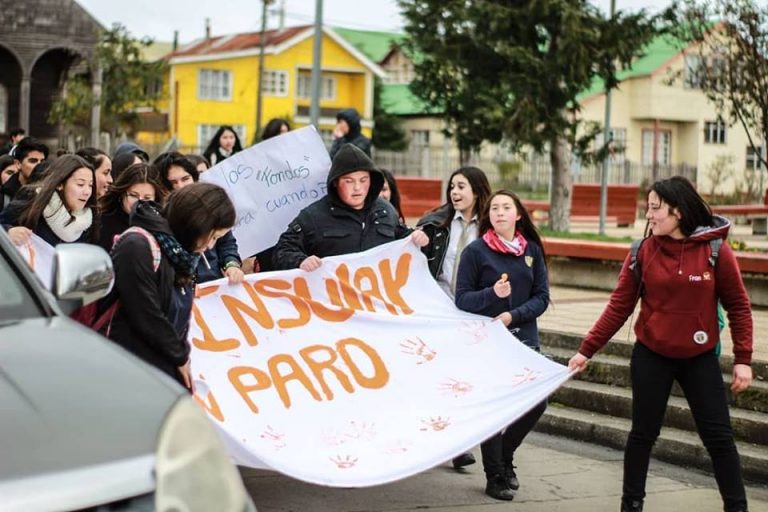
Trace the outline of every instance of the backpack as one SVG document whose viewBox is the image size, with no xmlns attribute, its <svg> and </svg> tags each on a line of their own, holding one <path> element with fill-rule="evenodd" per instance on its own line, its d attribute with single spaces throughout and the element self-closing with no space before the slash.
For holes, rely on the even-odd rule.
<svg viewBox="0 0 768 512">
<path fill-rule="evenodd" d="M 644 286 L 642 280 L 642 270 L 638 262 L 638 252 L 645 238 L 632 241 L 630 252 L 630 263 L 629 268 L 633 273 L 635 280 L 639 285 L 639 295 L 644 294 Z M 709 241 L 710 251 L 710 257 L 707 259 L 710 265 L 715 270 L 719 254 L 723 241 L 720 237 Z M 725 326 L 725 316 L 724 309 L 718 300 L 717 309 L 717 318 L 719 331 L 722 332 Z M 721 351 L 721 345 L 718 341 L 715 352 L 718 357 Z"/>
<path fill-rule="evenodd" d="M 71 318 L 88 327 L 99 333 L 106 325 L 107 329 L 105 335 L 109 336 L 112 320 L 114 316 L 119 308 L 120 302 L 118 297 L 110 306 L 99 315 L 98 312 L 101 301 L 96 301 L 86 305 L 78 309 L 69 316 Z M 133 226 L 129 228 L 119 235 L 115 236 L 113 244 L 113 248 L 124 235 L 134 233 L 140 234 L 146 238 L 150 246 L 153 260 L 153 271 L 157 273 L 162 257 L 161 249 L 158 242 L 148 231 L 140 227 Z"/>
</svg>

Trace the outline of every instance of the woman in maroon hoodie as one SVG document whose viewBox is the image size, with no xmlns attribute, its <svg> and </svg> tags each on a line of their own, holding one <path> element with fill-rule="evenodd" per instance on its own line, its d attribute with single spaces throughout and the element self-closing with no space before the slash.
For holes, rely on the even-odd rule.
<svg viewBox="0 0 768 512">
<path fill-rule="evenodd" d="M 618 283 L 604 311 L 569 362 L 569 369 L 582 371 L 592 356 L 609 341 L 633 313 L 637 300 L 641 299 L 641 309 L 634 329 L 637 339 L 631 359 L 631 375 L 633 398 L 632 428 L 625 447 L 622 511 L 642 511 L 647 472 L 651 450 L 659 434 L 672 384 L 676 380 L 683 389 L 703 442 L 711 457 L 716 479 L 726 512 L 748 510 L 738 454 L 733 437 L 723 380 L 715 349 L 719 341 L 717 307 L 718 299 L 727 311 L 733 342 L 734 359 L 732 393 L 739 393 L 751 385 L 752 325 L 750 304 L 734 254 L 726 242 L 721 245 L 714 267 L 710 261 L 712 253 L 711 239 L 726 239 L 730 225 L 726 219 L 713 215 L 710 208 L 686 178 L 674 177 L 653 183 L 647 197 L 647 220 L 646 237 L 637 253 L 638 271 L 631 268 L 632 258 L 628 255 L 620 273 Z"/>
</svg>

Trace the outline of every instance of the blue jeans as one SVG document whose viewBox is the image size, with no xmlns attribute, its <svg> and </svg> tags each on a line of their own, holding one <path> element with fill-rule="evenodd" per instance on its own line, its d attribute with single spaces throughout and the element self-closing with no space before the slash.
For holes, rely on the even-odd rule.
<svg viewBox="0 0 768 512">
<path fill-rule="evenodd" d="M 700 436 L 711 458 L 718 487 L 724 503 L 724 511 L 746 510 L 747 503 L 740 465 L 739 455 L 735 445 L 723 380 L 718 360 L 713 351 L 688 359 L 672 359 L 657 354 L 638 342 L 634 346 L 631 361 L 631 373 L 633 400 L 632 427 L 625 447 L 623 496 L 625 500 L 644 500 L 647 472 L 652 448 L 660 432 L 673 381 L 677 381 L 685 394 Z"/>
</svg>

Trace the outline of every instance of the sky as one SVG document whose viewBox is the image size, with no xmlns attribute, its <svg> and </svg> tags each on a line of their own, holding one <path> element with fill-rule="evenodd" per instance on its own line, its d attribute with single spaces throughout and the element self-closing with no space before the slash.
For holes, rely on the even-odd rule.
<svg viewBox="0 0 768 512">
<path fill-rule="evenodd" d="M 105 0 L 75 0 L 106 27 L 118 22 L 126 26 L 133 35 L 139 37 L 148 36 L 158 41 L 172 41 L 174 29 L 179 31 L 179 42 L 183 44 L 204 36 L 205 18 L 210 18 L 212 36 L 260 30 L 262 1 L 258 0 L 131 0 L 127 1 Z M 324 23 L 336 26 L 368 30 L 399 31 L 403 26 L 396 0 L 324 0 Z M 315 0 L 274 0 L 271 8 L 274 12 L 283 2 L 286 15 L 284 24 L 291 26 L 314 23 Z M 645 8 L 651 11 L 656 11 L 666 6 L 671 0 L 616 0 L 617 9 L 630 11 Z M 279 21 L 277 14 L 270 14 L 268 18 L 268 28 L 277 28 Z M 598 7 L 607 12 L 610 0 L 593 0 Z"/>
</svg>

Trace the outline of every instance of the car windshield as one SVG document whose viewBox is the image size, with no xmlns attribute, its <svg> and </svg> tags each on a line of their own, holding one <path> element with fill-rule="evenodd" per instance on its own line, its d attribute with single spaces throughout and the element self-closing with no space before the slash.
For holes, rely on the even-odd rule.
<svg viewBox="0 0 768 512">
<path fill-rule="evenodd" d="M 42 315 L 40 308 L 25 282 L 26 277 L 20 273 L 5 251 L 4 247 L 0 245 L 0 282 L 0 323 L 30 318 L 38 317 Z"/>
</svg>

